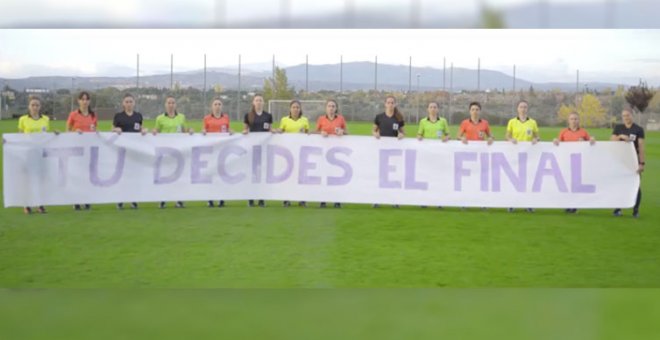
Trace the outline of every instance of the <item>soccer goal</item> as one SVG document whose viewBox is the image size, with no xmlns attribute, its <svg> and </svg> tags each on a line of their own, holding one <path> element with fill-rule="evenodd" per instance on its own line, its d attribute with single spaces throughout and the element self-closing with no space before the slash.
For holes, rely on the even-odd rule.
<svg viewBox="0 0 660 340">
<path fill-rule="evenodd" d="M 300 100 L 301 105 L 302 107 L 303 115 L 308 118 L 311 124 L 313 124 L 319 116 L 325 114 L 325 108 L 326 100 Z M 272 114 L 274 122 L 278 123 L 282 117 L 289 114 L 289 105 L 292 100 L 283 100 L 276 99 L 268 101 L 268 112 Z"/>
</svg>

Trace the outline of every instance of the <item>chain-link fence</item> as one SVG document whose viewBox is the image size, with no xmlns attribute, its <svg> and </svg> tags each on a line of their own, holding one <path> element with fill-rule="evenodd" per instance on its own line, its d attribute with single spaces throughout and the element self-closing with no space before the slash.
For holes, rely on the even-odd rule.
<svg viewBox="0 0 660 340">
<path fill-rule="evenodd" d="M 210 112 L 211 101 L 218 96 L 223 102 L 223 111 L 230 113 L 233 119 L 239 119 L 237 108 L 242 112 L 249 110 L 253 94 L 242 92 L 239 105 L 238 91 L 225 91 L 219 94 L 211 90 L 205 94 L 202 90 L 191 88 L 185 90 L 171 91 L 167 89 L 146 88 L 128 88 L 121 90 L 111 87 L 97 90 L 84 90 L 92 94 L 91 109 L 98 113 L 99 119 L 104 120 L 112 119 L 114 113 L 122 111 L 121 103 L 125 94 L 132 94 L 136 101 L 136 111 L 142 113 L 146 119 L 153 118 L 164 111 L 164 104 L 167 96 L 172 95 L 177 99 L 177 111 L 185 114 L 189 119 L 201 119 Z M 55 91 L 45 90 L 36 91 L 32 90 L 18 92 L 4 91 L 2 106 L 2 119 L 18 118 L 28 112 L 28 99 L 32 96 L 40 97 L 42 104 L 41 112 L 56 120 L 66 119 L 69 112 L 78 108 L 77 97 L 82 88 L 73 91 L 60 89 Z"/>
<path fill-rule="evenodd" d="M 516 114 L 514 105 L 523 98 L 530 103 L 529 115 L 545 126 L 566 124 L 557 117 L 561 106 L 573 106 L 588 94 L 596 98 L 600 106 L 596 108 L 599 125 L 609 126 L 617 119 L 625 102 L 624 87 L 591 89 L 579 81 L 579 71 L 573 91 L 565 87 L 534 89 L 531 83 L 517 78 L 514 64 L 512 78 L 502 73 L 498 82 L 487 82 L 487 70 L 482 71 L 480 57 L 475 70 L 454 68 L 454 64 L 442 58 L 442 68 L 420 68 L 413 65 L 413 56 L 409 58 L 407 66 L 378 64 L 377 56 L 373 62 L 356 62 L 345 71 L 343 57 L 339 55 L 339 64 L 322 66 L 310 71 L 307 58 L 304 64 L 286 69 L 278 68 L 274 54 L 272 61 L 272 73 L 242 71 L 242 58 L 238 56 L 236 68 L 207 69 L 206 54 L 198 71 L 175 73 L 173 54 L 170 59 L 170 73 L 147 75 L 140 71 L 140 59 L 137 53 L 136 76 L 107 79 L 102 77 L 46 77 L 41 82 L 5 79 L 0 98 L 0 119 L 15 118 L 26 113 L 30 94 L 42 97 L 42 112 L 57 120 L 65 119 L 71 111 L 77 107 L 77 96 L 83 89 L 91 94 L 93 108 L 102 120 L 111 120 L 115 112 L 120 112 L 122 99 L 127 92 L 136 98 L 136 110 L 149 119 L 163 112 L 166 97 L 172 95 L 177 99 L 177 110 L 193 120 L 200 119 L 210 111 L 211 102 L 217 97 L 223 101 L 223 110 L 234 120 L 240 121 L 245 113 L 249 111 L 255 93 L 263 92 L 266 102 L 273 101 L 277 102 L 273 109 L 277 119 L 288 112 L 288 102 L 294 98 L 303 101 L 306 115 L 316 117 L 324 113 L 324 102 L 328 99 L 336 99 L 340 111 L 349 121 L 372 121 L 376 114 L 384 111 L 384 101 L 389 94 L 395 97 L 399 108 L 408 123 L 415 123 L 427 115 L 427 107 L 430 102 L 439 103 L 441 115 L 455 126 L 468 117 L 470 102 L 481 102 L 483 117 L 494 125 L 503 125 Z M 648 111 L 656 111 L 659 106 L 656 102 Z"/>
<path fill-rule="evenodd" d="M 349 121 L 371 121 L 377 113 L 384 112 L 384 103 L 387 96 L 392 95 L 396 98 L 398 107 L 408 123 L 415 123 L 427 115 L 427 107 L 430 102 L 437 102 L 440 106 L 440 114 L 448 120 L 450 124 L 456 125 L 469 116 L 469 103 L 476 101 L 482 104 L 481 116 L 494 125 L 505 125 L 509 119 L 515 115 L 515 105 L 521 99 L 527 100 L 530 105 L 529 115 L 538 121 L 540 125 L 548 126 L 565 124 L 558 119 L 558 111 L 561 105 L 572 105 L 576 100 L 575 95 L 553 91 L 539 91 L 532 93 L 528 91 L 509 92 L 503 91 L 494 92 L 464 91 L 453 93 L 442 91 L 406 92 L 389 92 L 373 91 L 345 91 L 340 93 L 332 91 L 306 92 L 302 91 L 294 93 L 294 97 L 302 101 L 305 115 L 314 118 L 325 113 L 325 100 L 332 98 L 338 102 L 340 111 Z M 148 119 L 154 118 L 164 111 L 165 98 L 172 94 L 177 100 L 177 111 L 185 114 L 190 119 L 201 119 L 209 113 L 212 100 L 217 97 L 223 101 L 223 111 L 229 114 L 232 120 L 242 120 L 245 113 L 249 111 L 255 92 L 225 90 L 220 93 L 210 90 L 206 92 L 192 87 L 173 91 L 168 89 L 148 88 L 130 88 L 120 89 L 110 87 L 89 91 L 92 97 L 91 106 L 98 115 L 101 120 L 111 120 L 115 112 L 120 112 L 122 99 L 126 93 L 131 93 L 136 99 L 136 111 L 140 112 Z M 42 99 L 42 112 L 57 120 L 66 119 L 70 111 L 77 108 L 77 94 L 83 89 L 75 89 L 72 94 L 67 88 L 53 91 L 42 91 L 35 93 L 28 91 L 7 93 L 3 91 L 2 112 L 2 119 L 15 118 L 27 113 L 28 96 L 37 95 Z M 614 104 L 613 93 L 592 93 L 598 99 L 606 113 L 605 126 L 609 126 L 618 119 L 619 108 Z M 272 112 L 277 120 L 287 113 L 290 99 L 269 100 Z M 660 119 L 655 116 L 644 114 L 643 123 L 656 124 Z"/>
</svg>

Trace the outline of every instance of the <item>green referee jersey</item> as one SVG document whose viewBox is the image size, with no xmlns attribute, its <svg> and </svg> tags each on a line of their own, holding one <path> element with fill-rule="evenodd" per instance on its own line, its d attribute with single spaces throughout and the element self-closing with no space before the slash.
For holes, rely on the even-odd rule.
<svg viewBox="0 0 660 340">
<path fill-rule="evenodd" d="M 155 127 L 159 132 L 164 133 L 172 133 L 181 132 L 185 131 L 185 123 L 186 125 L 185 115 L 181 113 L 177 113 L 171 118 L 167 113 L 163 113 L 156 118 L 156 122 Z"/>
<path fill-rule="evenodd" d="M 446 118 L 438 117 L 435 122 L 432 121 L 427 117 L 420 120 L 417 134 L 421 135 L 425 138 L 435 138 L 439 139 L 449 135 L 448 124 Z"/>
</svg>

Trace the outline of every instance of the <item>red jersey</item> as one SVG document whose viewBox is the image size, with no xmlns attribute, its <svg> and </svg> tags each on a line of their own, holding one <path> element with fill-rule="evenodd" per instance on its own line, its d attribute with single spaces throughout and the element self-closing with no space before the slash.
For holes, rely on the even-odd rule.
<svg viewBox="0 0 660 340">
<path fill-rule="evenodd" d="M 316 126 L 316 131 L 319 132 L 324 131 L 330 135 L 337 135 L 339 130 L 346 130 L 346 124 L 345 120 L 342 115 L 335 115 L 334 119 L 331 120 L 324 114 L 317 119 Z"/>
<path fill-rule="evenodd" d="M 83 132 L 93 132 L 97 130 L 97 118 L 94 113 L 90 112 L 86 115 L 83 115 L 80 110 L 75 110 L 70 113 L 67 122 L 67 126 L 70 131 L 77 131 L 79 130 Z"/>
<path fill-rule="evenodd" d="M 203 121 L 204 129 L 208 132 L 214 133 L 221 132 L 229 132 L 230 123 L 230 119 L 227 114 L 223 114 L 218 118 L 211 114 L 209 114 L 204 117 Z"/>
<path fill-rule="evenodd" d="M 462 132 L 466 136 L 467 140 L 484 140 L 491 135 L 489 124 L 485 119 L 479 119 L 478 123 L 474 123 L 469 119 L 465 119 L 461 124 L 459 130 L 459 136 Z"/>
<path fill-rule="evenodd" d="M 563 129 L 562 129 L 559 135 L 559 140 L 562 141 L 589 141 L 591 137 L 589 135 L 585 129 L 579 128 L 576 130 L 572 130 L 569 128 L 565 128 Z"/>
</svg>

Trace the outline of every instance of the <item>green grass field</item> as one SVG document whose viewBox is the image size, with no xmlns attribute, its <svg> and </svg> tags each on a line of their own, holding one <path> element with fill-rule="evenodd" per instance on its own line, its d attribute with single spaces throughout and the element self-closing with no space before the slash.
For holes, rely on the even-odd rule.
<svg viewBox="0 0 660 340">
<path fill-rule="evenodd" d="M 643 200 L 640 220 L 632 219 L 628 209 L 624 217 L 614 218 L 609 210 L 584 210 L 571 217 L 559 210 L 538 210 L 533 214 L 522 212 L 508 213 L 503 209 L 480 210 L 476 209 L 424 209 L 408 206 L 398 210 L 383 208 L 376 213 L 368 205 L 349 205 L 342 209 L 295 208 L 283 209 L 280 202 L 269 202 L 266 209 L 247 208 L 244 201 L 230 202 L 225 209 L 207 209 L 204 202 L 188 202 L 186 209 L 157 209 L 157 204 L 142 204 L 139 210 L 116 211 L 113 205 L 94 206 L 90 212 L 74 212 L 70 206 L 50 207 L 47 215 L 26 216 L 18 208 L 0 209 L 0 287 L 100 287 L 109 288 L 162 287 L 166 288 L 251 287 L 285 288 L 294 287 L 660 287 L 660 182 L 660 133 L 649 133 L 647 137 L 647 170 L 643 179 Z M 352 123 L 348 129 L 354 134 L 369 134 L 369 123 Z M 2 121 L 0 127 L 1 132 L 15 132 L 16 121 Z M 542 139 L 551 140 L 559 128 L 543 128 Z M 610 130 L 592 130 L 599 140 L 608 139 Z M 503 127 L 496 127 L 495 136 L 504 136 Z M 53 127 L 63 131 L 63 122 L 57 121 Z M 103 122 L 100 128 L 107 130 L 110 122 Z M 410 125 L 407 132 L 411 137 L 414 129 Z M 195 121 L 193 126 L 198 130 L 200 122 Z"/>
<path fill-rule="evenodd" d="M 0 293 L 0 334 L 5 339 L 312 339 L 535 339 L 544 340 L 657 339 L 660 329 L 658 322 L 660 293 L 656 290 L 633 289 L 581 290 L 533 289 L 426 289 L 286 290 L 168 290 L 74 291 L 70 290 Z"/>
<path fill-rule="evenodd" d="M 157 209 L 156 204 L 142 204 L 139 210 L 116 211 L 114 205 L 98 205 L 88 212 L 74 212 L 69 206 L 49 207 L 49 214 L 25 216 L 19 208 L 0 209 L 0 288 L 0 339 L 113 339 L 125 337 L 154 338 L 210 338 L 329 339 L 344 338 L 367 339 L 436 338 L 445 337 L 468 339 L 612 339 L 653 338 L 660 333 L 660 290 L 525 289 L 575 287 L 660 287 L 660 182 L 660 133 L 647 134 L 647 169 L 642 182 L 644 195 L 641 219 L 611 216 L 611 210 L 585 210 L 570 216 L 558 210 L 507 213 L 502 209 L 425 209 L 410 207 L 374 210 L 368 205 L 348 205 L 341 209 L 281 208 L 280 202 L 269 202 L 266 209 L 247 208 L 245 202 L 230 202 L 225 209 L 206 209 L 204 202 L 188 202 L 185 210 Z M 353 123 L 348 126 L 352 134 L 369 134 L 370 123 Z M 0 132 L 15 132 L 16 121 L 0 121 Z M 559 128 L 542 128 L 542 139 L 551 140 Z M 592 130 L 598 139 L 608 139 L 610 130 Z M 241 288 L 229 290 L 183 290 L 179 288 Z M 496 136 L 504 136 L 503 127 L 495 127 Z M 63 130 L 63 122 L 55 122 L 53 127 Z M 521 289 L 463 289 L 516 287 Z M 101 129 L 108 130 L 109 122 L 102 122 Z M 304 287 L 333 289 L 287 289 Z M 242 288 L 279 288 L 272 290 Z"/>
</svg>

